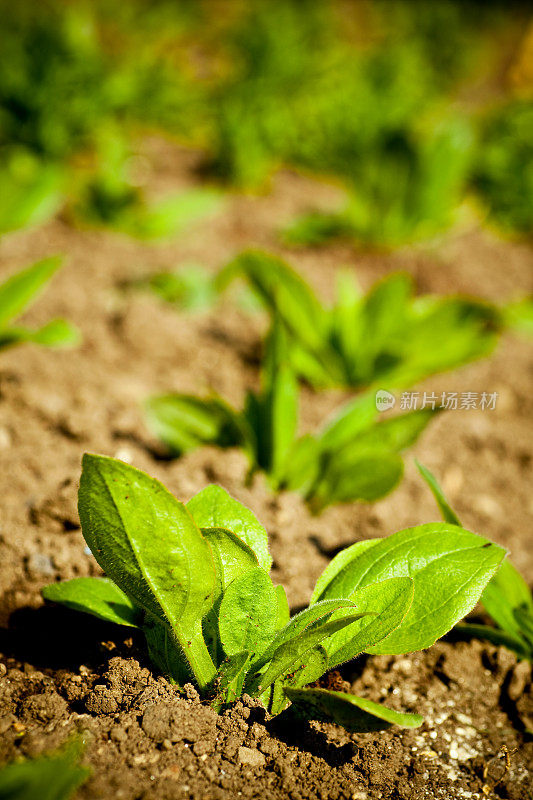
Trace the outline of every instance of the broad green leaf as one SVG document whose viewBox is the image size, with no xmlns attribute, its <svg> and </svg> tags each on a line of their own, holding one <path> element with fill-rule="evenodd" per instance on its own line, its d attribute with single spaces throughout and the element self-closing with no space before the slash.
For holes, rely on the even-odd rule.
<svg viewBox="0 0 533 800">
<path fill-rule="evenodd" d="M 19 316 L 44 287 L 61 265 L 61 257 L 56 257 L 44 259 L 25 269 L 13 275 L 0 285 L 0 330 L 6 327 L 11 320 Z"/>
<path fill-rule="evenodd" d="M 201 528 L 202 534 L 210 545 L 214 559 L 216 575 L 216 585 L 213 604 L 203 621 L 203 630 L 207 645 L 215 664 L 219 662 L 221 655 L 219 636 L 219 609 L 223 593 L 233 580 L 258 566 L 258 561 L 256 556 L 249 546 L 235 534 L 223 528 Z"/>
<path fill-rule="evenodd" d="M 362 432 L 357 439 L 357 445 L 363 449 L 390 450 L 394 452 L 399 452 L 413 445 L 427 425 L 439 411 L 428 408 L 416 410 L 408 413 L 398 415 L 379 422 Z"/>
<path fill-rule="evenodd" d="M 394 578 L 371 584 L 355 591 L 349 599 L 353 601 L 359 612 L 366 612 L 370 615 L 364 617 L 349 628 L 344 629 L 327 640 L 323 644 L 329 656 L 328 665 L 330 669 L 351 659 L 387 638 L 400 624 L 405 617 L 412 603 L 414 594 L 414 582 L 409 578 Z"/>
<path fill-rule="evenodd" d="M 109 457 L 84 454 L 78 506 L 84 537 L 100 566 L 138 605 L 172 628 L 201 687 L 213 679 L 214 667 L 201 635 L 201 620 L 213 603 L 216 576 L 211 548 L 183 504 L 177 501 L 160 482 L 131 466 Z"/>
<path fill-rule="evenodd" d="M 318 513 L 329 504 L 359 501 L 372 502 L 384 496 L 398 484 L 403 474 L 403 462 L 401 456 L 390 451 L 374 452 L 361 450 L 356 443 L 352 448 L 345 448 L 337 454 L 332 453 L 325 463 L 320 477 L 316 484 L 309 489 L 306 496 L 312 511 Z"/>
<path fill-rule="evenodd" d="M 320 446 L 316 438 L 311 435 L 305 435 L 296 440 L 286 459 L 281 475 L 281 483 L 284 489 L 291 490 L 299 490 L 303 493 L 316 481 L 319 469 Z"/>
<path fill-rule="evenodd" d="M 261 693 L 271 684 L 279 679 L 290 675 L 304 663 L 307 654 L 314 650 L 316 646 L 332 635 L 359 619 L 362 615 L 353 613 L 353 608 L 346 607 L 343 612 L 338 610 L 336 619 L 330 619 L 325 622 L 321 621 L 288 638 L 276 648 L 265 671 L 258 676 L 251 676 L 249 690 L 252 694 Z M 250 671 L 254 668 L 252 664 Z M 313 608 L 317 608 L 316 604 Z"/>
<path fill-rule="evenodd" d="M 282 629 L 290 622 L 290 610 L 285 590 L 282 585 L 276 585 L 275 588 L 277 600 L 277 608 L 276 627 L 278 631 Z"/>
<path fill-rule="evenodd" d="M 369 548 L 374 546 L 383 539 L 375 538 L 377 539 L 362 540 L 340 551 L 329 563 L 317 580 L 310 602 L 311 605 L 322 599 L 325 599 L 325 590 L 334 577 L 353 559 Z"/>
<path fill-rule="evenodd" d="M 435 477 L 428 468 L 427 468 L 415 459 L 416 465 L 420 473 L 428 485 L 434 496 L 444 521 L 456 525 L 461 526 L 459 519 L 449 504 L 442 490 Z"/>
<path fill-rule="evenodd" d="M 517 610 L 523 609 L 533 617 L 533 600 L 531 592 L 525 580 L 510 561 L 506 559 L 484 590 L 481 601 L 485 609 L 497 625 L 507 633 L 527 642 L 527 635 L 516 616 Z"/>
<path fill-rule="evenodd" d="M 223 528 L 229 530 L 245 542 L 254 552 L 261 567 L 268 572 L 272 563 L 272 559 L 268 550 L 268 539 L 267 532 L 248 508 L 233 498 L 228 492 L 218 485 L 213 484 L 206 487 L 187 502 L 187 508 L 199 528 Z"/>
<path fill-rule="evenodd" d="M 448 631 L 474 607 L 505 555 L 504 549 L 473 533 L 447 523 L 433 523 L 400 531 L 355 555 L 333 578 L 322 593 L 321 598 L 349 597 L 358 589 L 389 578 L 408 577 L 414 581 L 414 596 L 412 605 L 400 626 L 378 646 L 369 648 L 368 652 L 389 654 L 410 652 L 428 647 Z"/>
<path fill-rule="evenodd" d="M 236 534 L 226 529 L 218 527 L 201 527 L 202 534 L 211 547 L 214 559 L 217 576 L 220 580 L 221 592 L 225 591 L 229 584 L 236 578 L 258 566 L 258 559 L 252 549 Z M 191 514 L 189 505 L 186 506 Z"/>
<path fill-rule="evenodd" d="M 36 758 L 15 761 L 0 769 L 0 797 L 4 800 L 69 800 L 77 789 L 87 780 L 91 773 L 90 768 L 79 765 L 84 748 L 80 739 L 74 739 L 69 742 L 59 751 L 47 753 Z"/>
<path fill-rule="evenodd" d="M 305 712 L 306 716 L 324 721 L 334 722 L 343 726 L 347 731 L 362 732 L 382 730 L 394 724 L 406 728 L 412 728 L 419 727 L 423 721 L 423 717 L 417 714 L 401 713 L 377 703 L 350 694 L 323 689 L 297 689 L 286 687 L 284 691 L 288 698 Z"/>
<path fill-rule="evenodd" d="M 364 300 L 361 310 L 361 331 L 360 346 L 354 359 L 354 368 L 361 382 L 372 382 L 375 371 L 379 371 L 378 357 L 383 359 L 383 354 L 394 357 L 396 352 L 400 349 L 409 300 L 412 292 L 412 279 L 406 274 L 399 273 L 388 276 L 374 285 Z"/>
<path fill-rule="evenodd" d="M 320 447 L 324 451 L 328 450 L 334 452 L 354 442 L 362 432 L 371 427 L 378 414 L 376 407 L 374 394 L 367 393 L 348 402 L 333 418 L 325 427 L 318 437 Z"/>
<path fill-rule="evenodd" d="M 178 394 L 170 394 L 151 397 L 145 404 L 148 425 L 172 452 L 178 455 L 205 444 L 226 447 L 242 445 L 245 439 L 240 415 L 235 412 L 222 400 L 218 398 L 201 399 L 196 397 Z"/>
<path fill-rule="evenodd" d="M 276 632 L 278 603 L 276 591 L 267 573 L 258 566 L 232 581 L 224 593 L 220 604 L 219 619 L 220 639 L 227 657 L 246 650 L 253 655 L 258 655 L 264 651 L 273 639 Z"/>
<path fill-rule="evenodd" d="M 64 605 L 74 610 L 89 613 L 106 621 L 133 627 L 141 627 L 143 616 L 140 610 L 120 588 L 111 579 L 92 577 L 81 577 L 70 580 L 45 586 L 42 590 L 43 597 L 47 600 Z"/>
<path fill-rule="evenodd" d="M 393 374 L 389 374 L 391 385 L 408 384 L 435 373 L 453 368 L 489 353 L 497 341 L 498 315 L 495 307 L 484 302 L 452 297 L 438 298 L 424 297 L 419 299 L 413 304 L 412 321 L 403 339 L 403 362 Z"/>
</svg>

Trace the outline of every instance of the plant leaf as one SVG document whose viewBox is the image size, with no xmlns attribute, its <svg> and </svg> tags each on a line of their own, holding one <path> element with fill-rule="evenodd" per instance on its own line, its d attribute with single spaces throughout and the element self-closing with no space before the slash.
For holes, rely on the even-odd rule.
<svg viewBox="0 0 533 800">
<path fill-rule="evenodd" d="M 225 591 L 229 584 L 236 578 L 258 566 L 258 560 L 254 551 L 236 534 L 221 527 L 201 527 L 202 534 L 210 545 L 215 562 L 216 573 L 220 580 L 221 592 Z"/>
<path fill-rule="evenodd" d="M 228 492 L 218 485 L 213 484 L 206 487 L 187 502 L 187 508 L 199 528 L 223 528 L 229 530 L 245 542 L 254 552 L 261 567 L 268 572 L 272 564 L 272 560 L 268 548 L 268 537 L 265 529 L 248 508 L 232 497 Z"/>
<path fill-rule="evenodd" d="M 356 443 L 352 448 L 347 447 L 338 453 L 332 453 L 325 462 L 319 480 L 308 491 L 306 497 L 313 512 L 318 513 L 329 504 L 359 501 L 372 502 L 384 496 L 398 484 L 403 474 L 403 462 L 400 455 L 387 451 L 362 451 Z"/>
<path fill-rule="evenodd" d="M 248 687 L 251 692 L 262 692 L 270 685 L 265 682 L 265 675 L 274 682 L 283 675 L 299 668 L 302 657 L 324 639 L 349 623 L 339 618 L 329 628 L 327 625 L 333 612 L 345 612 L 351 623 L 360 617 L 354 616 L 355 606 L 349 600 L 340 600 L 327 600 L 309 607 L 293 617 L 285 627 L 277 633 L 269 647 L 250 665 Z M 266 670 L 261 676 L 260 671 L 270 662 Z"/>
<path fill-rule="evenodd" d="M 219 669 L 216 682 L 217 694 L 219 703 L 229 703 L 234 702 L 241 693 L 246 671 L 246 667 L 251 655 L 248 651 L 242 651 L 234 654 L 226 658 L 222 663 Z M 215 708 L 218 704 L 215 699 Z"/>
<path fill-rule="evenodd" d="M 449 504 L 442 490 L 435 477 L 430 470 L 415 459 L 415 463 L 421 475 L 428 485 L 434 496 L 443 518 L 445 522 L 460 526 L 461 524 L 459 519 Z"/>
<path fill-rule="evenodd" d="M 345 404 L 341 409 L 325 427 L 318 438 L 320 446 L 323 451 L 329 450 L 335 452 L 348 445 L 352 444 L 362 432 L 371 427 L 377 416 L 377 412 L 374 394 L 366 393 Z"/>
<path fill-rule="evenodd" d="M 276 632 L 278 603 L 276 591 L 267 573 L 259 566 L 232 581 L 224 593 L 220 606 L 219 619 L 220 639 L 227 657 L 243 651 L 248 651 L 252 656 L 261 654 L 271 642 Z"/>
<path fill-rule="evenodd" d="M 528 639 L 520 620 L 516 615 L 519 609 L 526 610 L 533 618 L 533 600 L 531 592 L 525 580 L 511 562 L 506 560 L 486 587 L 481 598 L 484 608 L 498 626 L 509 634 L 522 641 L 527 646 Z"/>
<path fill-rule="evenodd" d="M 290 613 L 289 606 L 285 590 L 282 585 L 276 585 L 275 588 L 277 600 L 277 610 L 276 625 L 278 631 L 282 629 L 290 622 Z"/>
<path fill-rule="evenodd" d="M 418 714 L 402 713 L 365 699 L 350 694 L 323 689 L 298 689 L 287 687 L 283 689 L 287 697 L 304 711 L 307 717 L 333 722 L 343 726 L 347 731 L 362 732 L 373 731 L 386 729 L 393 724 L 406 728 L 420 727 L 424 718 Z"/>
<path fill-rule="evenodd" d="M 168 394 L 150 397 L 145 406 L 148 425 L 156 436 L 161 439 L 173 454 L 179 455 L 206 444 L 227 447 L 243 445 L 246 439 L 244 424 L 239 414 L 220 398 L 201 399 L 193 396 L 178 394 Z"/>
<path fill-rule="evenodd" d="M 323 309 L 307 283 L 280 258 L 260 251 L 249 250 L 242 253 L 219 274 L 219 287 L 223 288 L 236 277 L 245 277 L 271 312 L 279 314 L 284 324 L 297 338 L 313 346 L 322 347 L 322 340 L 320 333 L 323 327 Z"/>
<path fill-rule="evenodd" d="M 376 582 L 394 577 L 410 577 L 414 582 L 414 597 L 412 605 L 400 626 L 378 646 L 369 648 L 368 652 L 389 654 L 410 652 L 428 647 L 448 631 L 473 608 L 487 584 L 505 555 L 504 549 L 475 534 L 448 523 L 433 523 L 403 530 L 384 539 L 356 555 L 339 571 L 322 592 L 321 598 L 350 597 L 355 590 Z"/>
<path fill-rule="evenodd" d="M 20 315 L 30 303 L 44 287 L 61 265 L 61 258 L 57 256 L 41 260 L 29 267 L 13 275 L 0 285 L 0 330 L 4 329 L 10 321 Z"/>
<path fill-rule="evenodd" d="M 172 628 L 201 687 L 209 682 L 214 674 L 214 667 L 201 635 L 201 621 L 212 605 L 216 578 L 214 563 L 210 547 L 183 504 L 177 501 L 158 481 L 129 465 L 108 457 L 84 454 L 78 506 L 84 537 L 100 566 L 138 605 Z"/>
<path fill-rule="evenodd" d="M 330 669 L 351 659 L 386 639 L 401 624 L 413 602 L 414 590 L 414 582 L 409 578 L 393 578 L 368 585 L 356 591 L 348 598 L 354 602 L 359 612 L 366 612 L 377 616 L 364 617 L 349 628 L 344 629 L 322 643 L 328 654 L 328 668 Z"/>
<path fill-rule="evenodd" d="M 50 584 L 42 588 L 42 594 L 45 599 L 65 606 L 74 610 L 89 613 L 99 618 L 109 622 L 132 627 L 141 627 L 143 616 L 141 611 L 121 589 L 111 579 L 95 577 L 81 577 L 59 583 Z"/>
<path fill-rule="evenodd" d="M 262 392 L 259 400 L 261 407 L 261 428 L 255 430 L 258 443 L 258 461 L 260 466 L 268 472 L 274 483 L 283 479 L 286 463 L 294 444 L 298 421 L 298 384 L 288 359 L 286 335 L 277 319 L 275 319 L 265 346 L 265 356 L 262 371 Z"/>
<path fill-rule="evenodd" d="M 76 790 L 80 786 L 87 780 L 92 770 L 79 764 L 84 748 L 80 739 L 71 739 L 61 750 L 47 753 L 36 758 L 12 762 L 0 770 L 0 797 L 4 800 L 69 800 Z"/>
<path fill-rule="evenodd" d="M 375 545 L 383 539 L 377 538 L 357 542 L 342 550 L 332 559 L 318 579 L 310 601 L 310 606 L 320 600 L 325 599 L 325 590 L 334 577 L 351 561 L 367 549 Z"/>
</svg>

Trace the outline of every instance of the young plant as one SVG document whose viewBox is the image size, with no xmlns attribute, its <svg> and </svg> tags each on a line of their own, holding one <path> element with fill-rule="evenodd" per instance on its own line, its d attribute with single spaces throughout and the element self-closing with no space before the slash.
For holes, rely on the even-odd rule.
<svg viewBox="0 0 533 800">
<path fill-rule="evenodd" d="M 181 686 L 192 679 L 205 699 L 219 710 L 244 693 L 260 699 L 271 714 L 278 714 L 293 702 L 312 718 L 329 719 L 356 730 L 380 729 L 393 723 L 412 728 L 422 723 L 421 715 L 399 712 L 364 698 L 313 686 L 329 670 L 363 653 L 399 654 L 429 647 L 472 609 L 506 554 L 504 550 L 475 534 L 445 522 L 405 529 L 387 538 L 359 542 L 339 553 L 318 579 L 309 607 L 291 618 L 284 589 L 271 583 L 267 534 L 252 513 L 215 484 L 207 487 L 184 505 L 176 500 L 161 483 L 131 466 L 111 458 L 85 454 L 79 491 L 79 512 L 84 538 L 107 578 L 79 578 L 43 588 L 44 598 L 122 625 L 140 628 L 144 633 L 150 657 L 171 681 Z"/>
<path fill-rule="evenodd" d="M 401 479 L 403 472 L 401 451 L 413 444 L 435 412 L 430 409 L 417 410 L 378 422 L 374 394 L 363 395 L 349 402 L 317 433 L 298 436 L 298 385 L 289 358 L 286 335 L 281 324 L 275 323 L 267 340 L 260 392 L 248 391 L 242 411 L 236 410 L 217 395 L 204 399 L 182 394 L 167 394 L 150 398 L 146 403 L 148 424 L 174 456 L 207 444 L 223 447 L 240 447 L 246 452 L 250 465 L 250 476 L 258 470 L 264 471 L 273 490 L 297 490 L 303 494 L 311 510 L 316 514 L 332 503 L 376 500 L 391 491 Z"/>
<path fill-rule="evenodd" d="M 350 272 L 339 272 L 337 279 L 337 301 L 331 309 L 322 305 L 308 284 L 281 259 L 262 252 L 248 251 L 241 254 L 219 274 L 218 285 L 221 290 L 237 277 L 245 278 L 272 314 L 278 316 L 288 334 L 290 360 L 298 375 L 315 387 L 339 386 L 361 388 L 380 382 L 390 388 L 404 388 L 435 373 L 454 368 L 487 354 L 496 343 L 500 319 L 496 308 L 482 301 L 456 297 L 413 297 L 413 280 L 406 274 L 396 273 L 375 284 L 366 295 L 362 295 Z"/>
<path fill-rule="evenodd" d="M 89 768 L 81 766 L 79 762 L 82 754 L 83 746 L 79 739 L 72 739 L 59 751 L 45 754 L 33 759 L 12 762 L 0 770 L 0 799 L 5 800 L 69 800 L 77 789 L 86 781 L 91 772 Z"/>
<path fill-rule="evenodd" d="M 61 319 L 54 320 L 35 330 L 25 327 L 11 324 L 13 320 L 21 314 L 40 292 L 58 269 L 61 263 L 61 258 L 53 257 L 37 262 L 31 266 L 13 275 L 0 285 L 0 349 L 26 342 L 32 342 L 51 347 L 56 347 L 76 344 L 79 340 L 79 331 L 70 323 Z"/>
<path fill-rule="evenodd" d="M 205 310 L 213 306 L 218 301 L 218 294 L 216 290 L 213 275 L 200 264 L 188 263 L 176 270 L 159 272 L 139 279 L 127 281 L 123 285 L 125 289 L 148 290 L 158 297 L 181 311 L 198 312 Z"/>
<path fill-rule="evenodd" d="M 483 607 L 494 623 L 496 627 L 480 624 L 465 623 L 457 626 L 457 630 L 467 635 L 488 640 L 497 645 L 503 645 L 517 654 L 521 658 L 533 661 L 533 596 L 527 583 L 511 561 L 506 560 L 492 578 L 484 590 L 480 600 Z M 433 474 L 425 467 L 417 462 L 418 469 L 430 488 L 436 500 L 444 520 L 452 524 L 460 525 L 459 519 L 448 503 L 442 490 Z"/>
</svg>

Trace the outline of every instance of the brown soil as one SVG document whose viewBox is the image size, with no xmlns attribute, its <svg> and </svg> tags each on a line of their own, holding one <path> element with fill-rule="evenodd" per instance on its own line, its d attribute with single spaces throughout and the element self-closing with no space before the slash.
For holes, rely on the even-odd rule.
<svg viewBox="0 0 533 800">
<path fill-rule="evenodd" d="M 509 334 L 492 358 L 427 381 L 421 391 L 498 391 L 495 411 L 451 411 L 439 416 L 408 456 L 405 480 L 391 496 L 376 504 L 338 507 L 312 518 L 296 494 L 271 495 L 261 477 L 244 489 L 245 461 L 238 452 L 207 449 L 167 462 L 145 428 L 139 403 L 153 392 L 172 389 L 199 392 L 211 387 L 238 404 L 247 386 L 256 384 L 262 316 L 248 316 L 228 300 L 218 308 L 195 316 L 179 313 L 149 295 L 120 292 L 123 280 L 193 261 L 215 269 L 245 246 L 260 246 L 280 252 L 275 231 L 296 212 L 305 210 L 310 193 L 328 207 L 337 191 L 292 174 L 280 174 L 266 197 L 230 197 L 220 215 L 169 245 L 145 245 L 111 233 L 75 231 L 59 219 L 37 230 L 12 234 L 0 242 L 0 276 L 45 255 L 61 252 L 67 256 L 65 267 L 25 320 L 38 325 L 57 314 L 74 320 L 82 328 L 84 343 L 75 351 L 50 351 L 28 346 L 2 352 L 0 366 L 0 704 L 0 762 L 54 748 L 74 730 L 84 731 L 93 776 L 75 797 L 132 799 L 265 797 L 270 798 L 472 798 L 490 796 L 521 800 L 531 796 L 533 745 L 524 730 L 533 727 L 530 668 L 505 651 L 475 642 L 442 642 L 425 652 L 402 657 L 374 657 L 349 665 L 342 675 L 360 694 L 427 716 L 420 730 L 350 735 L 339 728 L 293 718 L 268 720 L 260 706 L 246 700 L 221 717 L 201 704 L 192 686 L 184 698 L 149 666 L 137 639 L 124 638 L 123 630 L 42 604 L 39 587 L 53 580 L 98 573 L 96 562 L 85 549 L 75 508 L 81 454 L 86 450 L 119 456 L 159 478 L 184 501 L 210 482 L 218 482 L 253 509 L 270 533 L 275 579 L 286 586 L 293 609 L 307 603 L 315 579 L 334 552 L 357 539 L 385 535 L 406 526 L 439 518 L 433 502 L 412 465 L 413 454 L 437 473 L 465 525 L 507 546 L 530 583 L 533 579 L 532 519 L 533 359 L 529 343 Z M 332 295 L 335 267 L 353 265 L 364 288 L 392 269 L 409 270 L 421 291 L 466 292 L 501 301 L 533 290 L 533 254 L 528 246 L 503 241 L 471 224 L 430 245 L 387 254 L 359 253 L 346 246 L 285 253 L 326 299 Z M 192 184 L 195 159 L 154 141 L 147 146 L 154 165 L 153 191 Z M 339 404 L 339 394 L 302 392 L 303 426 L 312 428 Z"/>
</svg>

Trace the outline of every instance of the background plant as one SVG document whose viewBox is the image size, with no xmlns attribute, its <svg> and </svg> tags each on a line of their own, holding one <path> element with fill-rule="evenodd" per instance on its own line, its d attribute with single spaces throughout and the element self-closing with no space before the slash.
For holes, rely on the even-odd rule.
<svg viewBox="0 0 533 800">
<path fill-rule="evenodd" d="M 480 600 L 485 611 L 493 621 L 495 627 L 472 623 L 464 623 L 456 627 L 463 634 L 488 640 L 497 645 L 503 645 L 516 653 L 518 657 L 533 660 L 533 596 L 526 582 L 511 561 L 505 560 L 501 567 L 486 586 Z M 459 519 L 449 504 L 434 475 L 423 465 L 417 464 L 419 471 L 434 495 L 444 520 L 453 524 L 460 525 Z"/>
<path fill-rule="evenodd" d="M 217 486 L 209 486 L 183 506 L 158 481 L 115 459 L 85 454 L 79 493 L 79 513 L 85 539 L 107 578 L 80 578 L 43 588 L 44 597 L 109 621 L 143 629 L 151 659 L 178 686 L 192 678 L 203 696 L 219 710 L 245 692 L 260 699 L 273 715 L 282 712 L 291 701 L 312 717 L 330 719 L 353 729 L 379 729 L 393 723 L 412 728 L 422 723 L 421 715 L 401 713 L 363 698 L 319 688 L 304 688 L 329 670 L 363 653 L 404 653 L 430 646 L 471 609 L 504 557 L 505 550 L 476 535 L 446 522 L 406 529 L 387 538 L 356 543 L 337 555 L 318 580 L 308 608 L 291 618 L 284 588 L 274 586 L 268 574 L 271 564 L 266 533 L 251 512 Z"/>
<path fill-rule="evenodd" d="M 435 412 L 430 409 L 419 410 L 378 422 L 374 394 L 368 394 L 349 402 L 316 433 L 298 436 L 299 398 L 298 384 L 289 357 L 286 336 L 280 324 L 275 324 L 266 342 L 260 391 L 248 391 L 242 410 L 236 410 L 219 397 L 200 398 L 177 393 L 151 397 L 146 404 L 148 425 L 175 456 L 207 444 L 223 447 L 241 447 L 249 459 L 251 476 L 257 469 L 265 472 L 272 488 L 277 491 L 284 489 L 301 491 L 313 512 L 318 512 L 331 503 L 378 499 L 393 489 L 404 474 L 401 451 L 414 443 Z"/>
<path fill-rule="evenodd" d="M 73 738 L 63 748 L 57 751 L 47 753 L 36 758 L 16 761 L 12 762 L 0 770 L 0 797 L 4 800 L 62 800 L 68 800 L 74 793 L 89 777 L 91 770 L 79 764 L 84 749 L 83 742 L 79 739 Z"/>
<path fill-rule="evenodd" d="M 323 306 L 307 283 L 280 258 L 258 251 L 245 251 L 220 272 L 218 282 L 221 290 L 237 277 L 243 277 L 256 293 L 271 314 L 280 320 L 288 336 L 290 360 L 299 376 L 315 387 L 334 386 L 361 388 L 382 383 L 391 388 L 404 388 L 437 372 L 452 369 L 490 352 L 497 340 L 497 331 L 503 324 L 497 309 L 484 301 L 458 297 L 414 296 L 412 279 L 407 274 L 395 273 L 378 282 L 364 296 L 349 271 L 337 273 L 337 300 L 331 308 Z"/>
<path fill-rule="evenodd" d="M 73 345 L 79 341 L 79 331 L 70 323 L 61 319 L 56 319 L 37 329 L 31 329 L 24 326 L 13 325 L 13 320 L 23 313 L 52 277 L 61 264 L 61 258 L 53 257 L 37 262 L 31 266 L 13 275 L 0 285 L 0 349 L 25 342 L 32 342 L 51 347 Z"/>
</svg>

